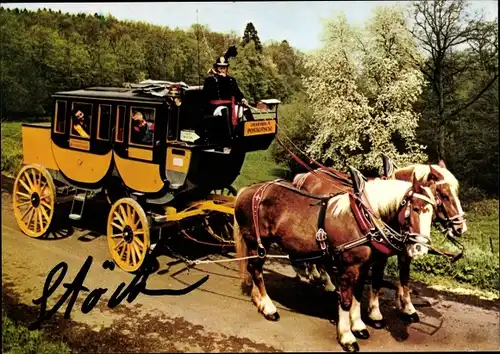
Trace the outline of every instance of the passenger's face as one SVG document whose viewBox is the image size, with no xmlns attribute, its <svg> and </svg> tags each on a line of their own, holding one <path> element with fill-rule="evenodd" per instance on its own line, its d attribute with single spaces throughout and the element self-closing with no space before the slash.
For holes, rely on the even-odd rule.
<svg viewBox="0 0 500 354">
<path fill-rule="evenodd" d="M 81 124 L 82 123 L 84 122 L 84 116 L 83 112 L 79 110 L 79 111 L 76 112 L 75 116 Z"/>
</svg>

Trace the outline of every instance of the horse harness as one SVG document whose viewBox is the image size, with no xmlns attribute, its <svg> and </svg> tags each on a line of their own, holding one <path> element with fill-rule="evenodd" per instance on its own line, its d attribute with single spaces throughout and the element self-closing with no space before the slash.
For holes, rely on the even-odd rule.
<svg viewBox="0 0 500 354">
<path fill-rule="evenodd" d="M 321 251 L 305 255 L 298 255 L 290 254 L 290 261 L 299 262 L 323 259 L 327 263 L 334 263 L 341 260 L 343 252 L 361 245 L 368 243 L 384 254 L 390 254 L 395 251 L 400 252 L 408 241 L 415 243 L 422 243 L 415 238 L 419 236 L 427 238 L 426 236 L 416 233 L 405 232 L 401 233 L 396 232 L 377 217 L 373 218 L 373 213 L 367 205 L 368 201 L 363 190 L 360 194 L 349 193 L 350 206 L 359 228 L 364 236 L 334 247 L 328 242 L 328 235 L 324 226 L 328 202 L 336 195 L 328 195 L 324 196 L 314 195 L 286 184 L 280 183 L 284 179 L 278 179 L 264 183 L 259 187 L 252 199 L 252 211 L 257 243 L 257 253 L 260 258 L 265 258 L 266 250 L 262 244 L 258 217 L 260 204 L 264 198 L 264 193 L 270 185 L 275 184 L 299 194 L 310 198 L 319 200 L 320 208 L 318 216 L 318 226 L 315 238 Z M 417 197 L 429 203 L 434 204 L 427 196 L 416 193 L 410 188 L 405 195 L 399 207 L 397 214 L 400 222 L 410 216 L 411 197 Z"/>
</svg>

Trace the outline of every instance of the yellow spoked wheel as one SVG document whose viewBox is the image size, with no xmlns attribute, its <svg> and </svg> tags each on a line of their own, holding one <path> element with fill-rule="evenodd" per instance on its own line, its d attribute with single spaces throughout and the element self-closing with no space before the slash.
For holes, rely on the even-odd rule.
<svg viewBox="0 0 500 354">
<path fill-rule="evenodd" d="M 37 238 L 46 234 L 53 219 L 56 195 L 56 189 L 52 177 L 44 167 L 37 165 L 27 165 L 22 168 L 17 177 L 14 183 L 13 192 L 13 207 L 16 220 L 22 232 L 31 237 Z"/>
<path fill-rule="evenodd" d="M 109 250 L 116 264 L 125 271 L 129 272 L 133 272 L 139 269 L 143 263 L 149 251 L 150 245 L 150 233 L 148 221 L 145 213 L 140 204 L 130 198 L 121 198 L 112 205 L 108 218 L 107 229 L 107 238 Z"/>
</svg>

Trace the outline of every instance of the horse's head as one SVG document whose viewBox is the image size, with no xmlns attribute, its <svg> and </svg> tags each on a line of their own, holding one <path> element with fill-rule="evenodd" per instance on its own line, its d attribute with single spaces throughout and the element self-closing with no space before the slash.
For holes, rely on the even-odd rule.
<svg viewBox="0 0 500 354">
<path fill-rule="evenodd" d="M 429 165 L 430 169 L 430 172 L 427 179 L 428 179 L 429 186 L 433 193 L 437 203 L 436 212 L 436 218 L 448 231 L 450 233 L 456 236 L 460 236 L 467 231 L 467 227 L 466 223 L 465 214 L 462 209 L 458 194 L 458 182 L 456 179 L 446 167 L 443 161 L 441 160 L 438 165 Z"/>
<path fill-rule="evenodd" d="M 431 190 L 422 183 L 413 178 L 412 187 L 405 196 L 403 200 L 402 205 L 398 214 L 398 221 L 403 231 L 408 233 L 409 237 L 409 242 L 406 247 L 407 254 L 412 258 L 418 258 L 428 253 L 428 248 L 427 246 L 430 242 L 432 221 L 436 202 Z"/>
</svg>

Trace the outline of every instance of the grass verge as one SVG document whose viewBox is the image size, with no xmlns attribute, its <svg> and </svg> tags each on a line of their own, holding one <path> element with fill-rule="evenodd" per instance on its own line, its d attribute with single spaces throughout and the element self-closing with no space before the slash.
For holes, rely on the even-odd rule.
<svg viewBox="0 0 500 354">
<path fill-rule="evenodd" d="M 2 353 L 21 354 L 35 353 L 40 354 L 62 354 L 71 352 L 68 346 L 62 342 L 55 342 L 48 340 L 43 332 L 37 330 L 31 331 L 24 327 L 15 323 L 5 314 L 5 311 L 2 307 Z"/>
</svg>

